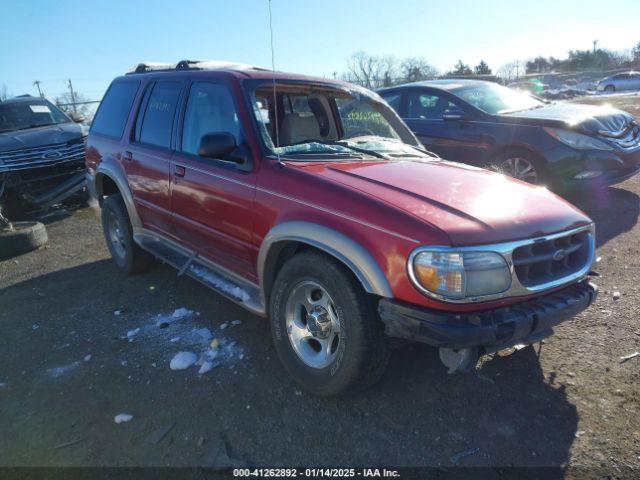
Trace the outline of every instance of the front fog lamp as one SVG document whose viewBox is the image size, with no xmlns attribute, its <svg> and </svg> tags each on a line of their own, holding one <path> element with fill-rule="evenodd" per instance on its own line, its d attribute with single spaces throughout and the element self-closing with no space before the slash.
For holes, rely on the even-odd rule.
<svg viewBox="0 0 640 480">
<path fill-rule="evenodd" d="M 456 252 L 422 251 L 413 258 L 413 278 L 419 287 L 437 295 L 451 299 L 461 299 L 496 294 L 506 291 L 511 285 L 511 276 L 509 268 L 504 258 L 500 254 L 493 252 Z"/>
</svg>

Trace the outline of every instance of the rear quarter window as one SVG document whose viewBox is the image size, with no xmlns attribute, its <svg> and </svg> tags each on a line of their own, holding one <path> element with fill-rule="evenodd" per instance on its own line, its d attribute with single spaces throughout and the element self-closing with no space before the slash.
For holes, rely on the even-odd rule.
<svg viewBox="0 0 640 480">
<path fill-rule="evenodd" d="M 140 82 L 136 81 L 114 82 L 108 90 L 103 99 L 92 123 L 91 132 L 109 137 L 120 139 L 122 137 L 126 123 L 134 101 Z"/>
</svg>

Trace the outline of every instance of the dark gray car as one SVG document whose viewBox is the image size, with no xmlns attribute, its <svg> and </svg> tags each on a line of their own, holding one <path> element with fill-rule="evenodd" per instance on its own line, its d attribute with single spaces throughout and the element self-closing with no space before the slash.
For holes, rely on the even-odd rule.
<svg viewBox="0 0 640 480">
<path fill-rule="evenodd" d="M 76 123 L 58 108 L 46 99 L 29 96 L 21 96 L 0 103 L 0 202 L 10 212 L 28 204 L 44 208 L 58 202 L 84 188 L 84 148 L 87 128 Z"/>
</svg>

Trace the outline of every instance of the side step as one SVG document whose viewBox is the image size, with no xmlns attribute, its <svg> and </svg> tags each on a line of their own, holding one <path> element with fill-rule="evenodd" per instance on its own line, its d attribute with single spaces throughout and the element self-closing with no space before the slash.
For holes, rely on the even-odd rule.
<svg viewBox="0 0 640 480">
<path fill-rule="evenodd" d="M 178 270 L 178 275 L 186 274 L 222 295 L 256 314 L 264 316 L 266 311 L 258 286 L 235 275 L 207 260 L 198 256 L 196 252 L 189 250 L 155 234 L 145 233 L 136 233 L 133 238 L 140 246 L 160 259 Z"/>
</svg>

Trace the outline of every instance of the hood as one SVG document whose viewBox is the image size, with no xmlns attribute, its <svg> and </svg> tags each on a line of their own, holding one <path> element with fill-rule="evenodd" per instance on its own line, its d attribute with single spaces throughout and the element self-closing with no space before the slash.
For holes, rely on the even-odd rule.
<svg viewBox="0 0 640 480">
<path fill-rule="evenodd" d="M 407 213 L 441 230 L 450 238 L 452 245 L 469 245 L 502 242 L 540 236 L 562 231 L 591 223 L 590 219 L 576 208 L 543 187 L 536 187 L 493 172 L 461 164 L 438 160 L 430 161 L 409 161 L 391 162 L 338 162 L 318 164 L 288 164 L 370 195 Z"/>
<path fill-rule="evenodd" d="M 556 103 L 539 108 L 505 114 L 501 117 L 515 119 L 523 123 L 539 125 L 545 125 L 570 128 L 588 134 L 596 134 L 601 130 L 612 132 L 618 132 L 627 128 L 628 124 L 635 120 L 633 116 L 620 110 L 609 107 L 567 103 Z"/>
<path fill-rule="evenodd" d="M 0 152 L 39 147 L 55 144 L 65 143 L 80 138 L 86 134 L 85 127 L 75 123 L 64 123 L 59 124 L 21 130 L 0 133 Z"/>
</svg>

